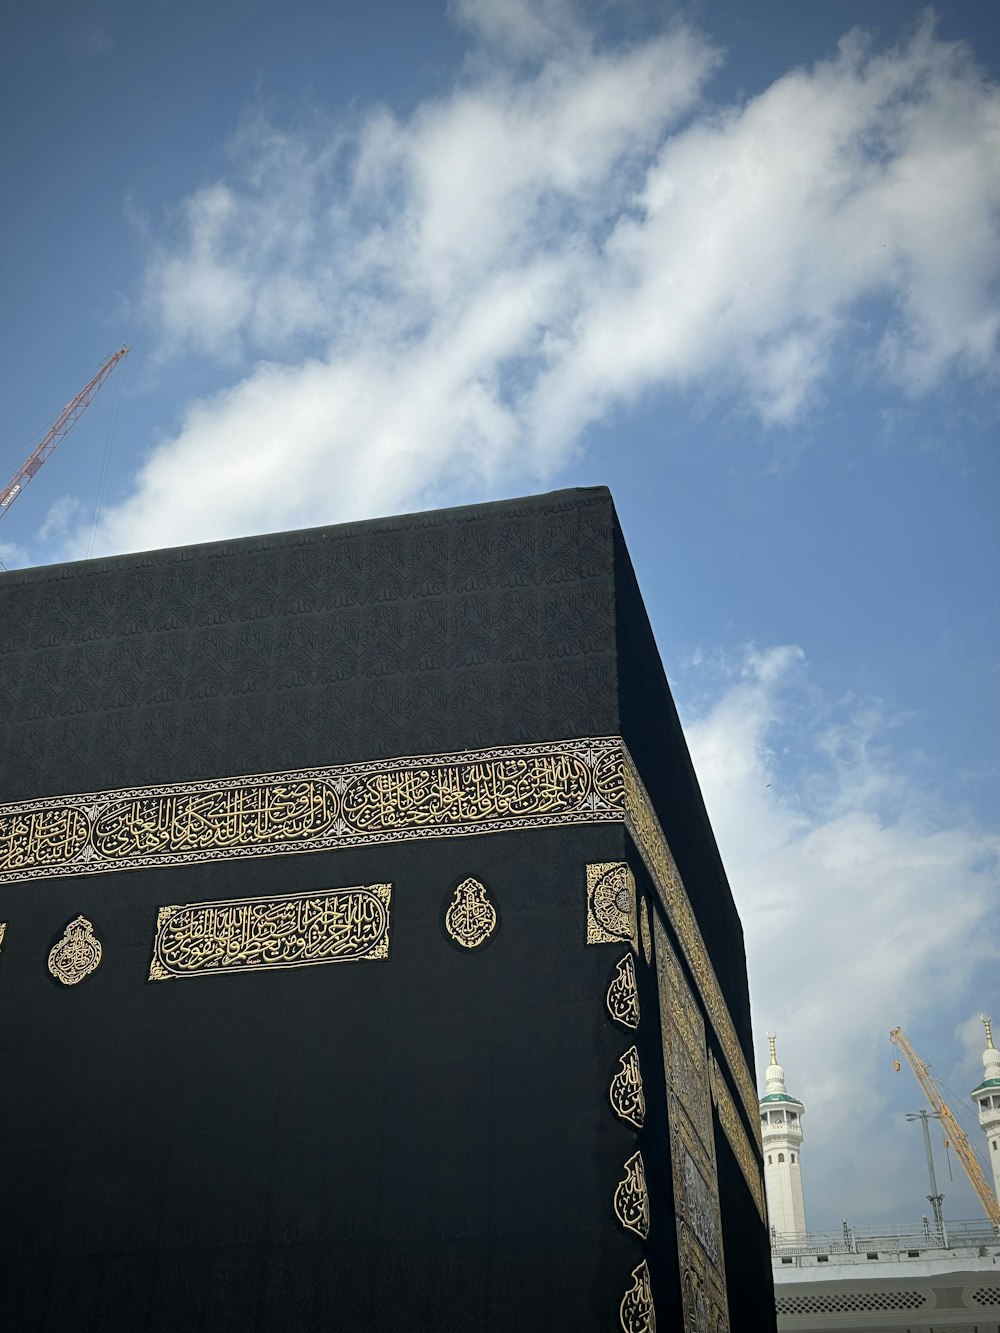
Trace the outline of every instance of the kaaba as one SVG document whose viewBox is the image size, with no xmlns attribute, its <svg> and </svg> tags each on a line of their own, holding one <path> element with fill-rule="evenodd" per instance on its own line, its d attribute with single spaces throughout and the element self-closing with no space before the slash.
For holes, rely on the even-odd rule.
<svg viewBox="0 0 1000 1333">
<path fill-rule="evenodd" d="M 434 1333 L 774 1329 L 774 1311 L 742 931 L 609 491 L 594 489 L 12 572 L 0 576 L 0 1227 L 0 1324 L 21 1331 Z"/>
</svg>

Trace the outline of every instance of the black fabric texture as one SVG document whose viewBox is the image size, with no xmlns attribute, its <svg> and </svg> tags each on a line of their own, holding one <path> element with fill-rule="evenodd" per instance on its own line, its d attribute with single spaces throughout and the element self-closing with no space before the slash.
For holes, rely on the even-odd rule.
<svg viewBox="0 0 1000 1333">
<path fill-rule="evenodd" d="M 627 859 L 649 887 L 626 830 L 611 824 L 544 829 L 0 885 L 0 1072 L 0 1140 L 5 1146 L 0 1228 L 4 1326 L 24 1333 L 204 1330 L 214 1333 L 613 1330 L 632 1269 L 646 1256 L 662 1327 L 681 1319 L 669 1152 L 653 968 L 637 965 L 644 1018 L 635 1036 L 610 1022 L 604 996 L 622 945 L 586 946 L 585 865 Z M 674 850 L 752 1066 L 742 942 L 736 915 L 607 490 L 597 489 L 0 575 L 0 801 L 589 735 L 624 734 Z M 386 882 L 394 885 L 388 960 L 147 982 L 158 906 Z M 769 1327 L 758 1306 L 771 1281 L 766 1236 L 734 1162 L 719 1154 L 733 1329 Z M 443 904 L 466 876 L 480 878 L 500 912 L 500 926 L 486 947 L 463 953 L 442 931 Z M 92 921 L 104 948 L 102 965 L 78 986 L 62 987 L 46 970 L 47 952 L 78 913 Z M 654 1224 L 645 1247 L 614 1219 L 612 1192 L 638 1143 L 646 1160 Z M 641 1051 L 649 1114 L 640 1135 L 612 1114 L 607 1090 L 619 1057 L 635 1040 Z"/>
</svg>

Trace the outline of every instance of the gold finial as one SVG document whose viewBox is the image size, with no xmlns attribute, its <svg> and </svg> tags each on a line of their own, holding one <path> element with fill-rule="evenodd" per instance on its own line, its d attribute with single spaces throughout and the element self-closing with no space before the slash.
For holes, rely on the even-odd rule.
<svg viewBox="0 0 1000 1333">
<path fill-rule="evenodd" d="M 992 1036 L 992 1030 L 991 1026 L 992 1020 L 990 1015 L 985 1014 L 981 1014 L 980 1017 L 985 1027 L 986 1032 L 987 1046 L 988 1049 L 994 1049 L 994 1044 Z"/>
<path fill-rule="evenodd" d="M 776 1033 L 772 1032 L 768 1032 L 767 1035 L 769 1041 L 770 1051 L 770 1061 L 771 1065 L 777 1065 L 776 1048 Z"/>
</svg>

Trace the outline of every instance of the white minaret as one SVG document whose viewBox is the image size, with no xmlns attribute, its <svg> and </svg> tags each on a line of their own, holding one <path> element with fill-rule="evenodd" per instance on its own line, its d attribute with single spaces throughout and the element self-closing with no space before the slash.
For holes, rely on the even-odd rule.
<svg viewBox="0 0 1000 1333">
<path fill-rule="evenodd" d="M 800 1162 L 800 1146 L 803 1138 L 801 1119 L 804 1112 L 804 1105 L 788 1094 L 785 1085 L 783 1069 L 777 1063 L 775 1034 L 769 1033 L 770 1063 L 766 1071 L 766 1093 L 759 1103 L 763 1142 L 765 1187 L 770 1225 L 779 1243 L 784 1238 L 806 1233 L 806 1224 Z"/>
<path fill-rule="evenodd" d="M 995 1192 L 1000 1203 L 1000 1051 L 994 1047 L 990 1017 L 983 1015 L 982 1020 L 985 1026 L 987 1046 L 983 1054 L 984 1080 L 970 1093 L 978 1105 L 979 1121 L 986 1135 Z"/>
</svg>

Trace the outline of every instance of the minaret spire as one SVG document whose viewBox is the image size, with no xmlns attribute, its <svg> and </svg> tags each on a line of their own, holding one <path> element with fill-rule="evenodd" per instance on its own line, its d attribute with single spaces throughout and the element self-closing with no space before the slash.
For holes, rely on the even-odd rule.
<svg viewBox="0 0 1000 1333">
<path fill-rule="evenodd" d="M 801 1121 L 805 1106 L 787 1092 L 784 1070 L 778 1063 L 776 1051 L 776 1034 L 769 1031 L 770 1062 L 765 1072 L 766 1091 L 759 1104 L 763 1140 L 765 1185 L 770 1223 L 779 1245 L 806 1232 L 806 1224 L 800 1162 L 800 1146 L 803 1138 Z"/>
<path fill-rule="evenodd" d="M 994 1045 L 992 1033 L 992 1023 L 990 1015 L 982 1014 L 981 1019 L 985 1029 L 986 1047 L 983 1053 L 984 1079 L 971 1093 L 978 1106 L 979 1120 L 987 1139 L 989 1160 L 992 1170 L 994 1190 L 1000 1203 L 1000 1052 Z"/>
</svg>

